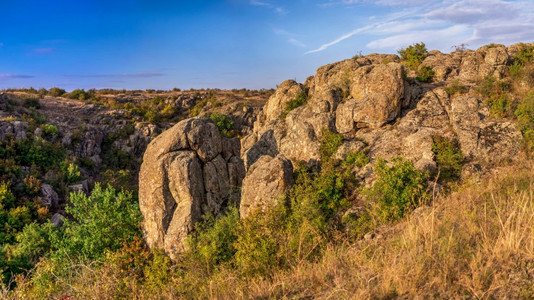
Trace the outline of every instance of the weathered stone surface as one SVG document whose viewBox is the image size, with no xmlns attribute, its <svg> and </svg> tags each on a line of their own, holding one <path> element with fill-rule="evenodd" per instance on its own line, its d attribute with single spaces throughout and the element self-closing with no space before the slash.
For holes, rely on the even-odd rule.
<svg viewBox="0 0 534 300">
<path fill-rule="evenodd" d="M 174 259 L 178 253 L 184 251 L 188 234 L 192 231 L 195 223 L 206 213 L 219 214 L 231 203 L 237 204 L 239 197 L 239 187 L 245 174 L 243 162 L 239 157 L 240 151 L 236 140 L 227 139 L 221 136 L 216 126 L 207 118 L 192 118 L 181 122 L 161 134 L 150 143 L 145 153 L 139 176 L 139 198 L 140 208 L 144 218 L 143 225 L 144 236 L 149 246 L 163 249 Z"/>
<path fill-rule="evenodd" d="M 404 70 L 396 57 L 368 56 L 338 62 L 320 67 L 314 76 L 310 76 L 304 84 L 310 97 L 305 105 L 291 111 L 283 121 L 270 121 L 259 117 L 252 134 L 243 139 L 243 158 L 248 169 L 263 155 L 272 156 L 283 155 L 294 163 L 303 161 L 310 165 L 319 163 L 319 148 L 323 129 L 328 128 L 344 135 L 346 140 L 335 157 L 342 160 L 351 150 L 361 148 L 348 142 L 365 141 L 372 162 L 379 158 L 389 159 L 401 155 L 413 162 L 417 169 L 424 171 L 436 171 L 436 165 L 432 146 L 433 136 L 438 135 L 458 141 L 466 159 L 466 166 L 512 159 L 519 151 L 520 132 L 509 122 L 491 118 L 488 106 L 474 96 L 473 87 L 478 81 L 486 76 L 503 77 L 512 57 L 522 47 L 515 45 L 508 47 L 495 45 L 482 47 L 476 51 L 461 49 L 449 54 L 431 50 L 422 64 L 430 66 L 436 73 L 433 84 L 421 83 L 412 78 L 405 78 Z M 448 95 L 443 88 L 454 80 L 467 87 L 468 94 Z M 287 87 L 278 90 L 278 98 L 287 93 Z M 366 171 L 364 177 L 373 176 Z M 287 86 L 297 86 L 293 81 Z M 408 72 L 408 76 L 414 76 L 414 72 Z"/>
<path fill-rule="evenodd" d="M 287 80 L 282 82 L 274 94 L 270 97 L 269 101 L 265 104 L 264 109 L 266 120 L 268 122 L 279 118 L 285 108 L 286 104 L 293 99 L 299 94 L 305 91 L 303 85 L 298 83 L 293 80 Z"/>
<path fill-rule="evenodd" d="M 293 168 L 291 162 L 283 156 L 279 155 L 275 157 L 264 155 L 248 170 L 247 175 L 243 181 L 242 194 L 240 208 L 241 218 L 245 218 L 253 212 L 259 209 L 263 211 L 268 208 L 284 200 L 286 194 L 293 184 Z"/>
<path fill-rule="evenodd" d="M 64 222 L 62 218 L 64 217 L 64 216 L 58 213 L 56 213 L 51 217 L 50 222 L 53 223 L 57 228 L 61 228 L 62 227 Z"/>
<path fill-rule="evenodd" d="M 219 132 L 217 127 L 211 122 L 209 122 L 205 119 L 197 119 L 193 118 L 191 121 L 191 129 L 187 133 L 187 138 L 190 146 L 192 150 L 196 151 L 200 159 L 204 162 L 210 161 L 223 151 L 222 150 L 221 136 Z"/>
<path fill-rule="evenodd" d="M 50 208 L 54 208 L 58 206 L 59 202 L 59 197 L 57 193 L 50 184 L 43 184 L 41 187 L 41 201 L 43 205 L 48 207 Z"/>
</svg>

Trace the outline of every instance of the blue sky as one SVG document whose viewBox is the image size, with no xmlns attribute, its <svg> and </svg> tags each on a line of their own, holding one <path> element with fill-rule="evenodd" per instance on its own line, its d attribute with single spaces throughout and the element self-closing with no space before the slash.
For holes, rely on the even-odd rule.
<svg viewBox="0 0 534 300">
<path fill-rule="evenodd" d="M 0 88 L 23 87 L 47 88 L 58 86 L 70 90 L 77 88 L 171 89 L 176 88 L 273 88 L 282 81 L 289 78 L 303 81 L 321 65 L 352 57 L 355 53 L 395 53 L 399 48 L 421 41 L 427 43 L 427 48 L 450 52 L 452 46 L 467 43 L 472 50 L 491 42 L 508 44 L 534 41 L 534 1 L 490 0 L 303 0 L 286 1 L 266 0 L 185 1 L 155 0 L 95 0 L 91 1 L 27 0 L 8 1 L 0 0 Z"/>
</svg>

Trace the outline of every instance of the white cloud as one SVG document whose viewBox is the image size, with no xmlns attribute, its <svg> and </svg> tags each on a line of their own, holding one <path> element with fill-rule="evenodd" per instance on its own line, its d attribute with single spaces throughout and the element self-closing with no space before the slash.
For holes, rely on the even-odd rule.
<svg viewBox="0 0 534 300">
<path fill-rule="evenodd" d="M 534 40 L 534 1 L 477 0 L 448 0 L 434 1 L 412 0 L 371 1 L 367 0 L 333 0 L 328 3 L 341 3 L 348 5 L 367 3 L 366 4 L 395 6 L 400 5 L 406 5 L 411 8 L 384 16 L 377 16 L 376 20 L 382 19 L 384 21 L 357 28 L 332 40 L 313 50 L 307 52 L 306 54 L 323 51 L 356 35 L 365 35 L 374 39 L 367 44 L 368 48 L 374 49 L 399 48 L 415 42 L 425 42 L 431 48 L 449 52 L 451 46 L 466 43 L 475 48 L 491 42 L 509 44 L 521 41 L 526 42 Z"/>
</svg>

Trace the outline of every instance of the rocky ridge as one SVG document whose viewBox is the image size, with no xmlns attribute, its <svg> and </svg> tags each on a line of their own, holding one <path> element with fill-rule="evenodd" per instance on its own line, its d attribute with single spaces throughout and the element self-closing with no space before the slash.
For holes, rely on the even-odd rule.
<svg viewBox="0 0 534 300">
<path fill-rule="evenodd" d="M 511 121 L 492 117 L 489 108 L 474 88 L 476 83 L 487 76 L 502 78 L 519 46 L 494 45 L 482 47 L 478 50 L 456 51 L 449 54 L 431 50 L 422 65 L 430 66 L 435 72 L 434 83 L 421 83 L 414 79 L 416 71 L 407 69 L 396 55 L 371 54 L 323 66 L 303 83 L 287 80 L 281 84 L 258 115 L 252 132 L 241 140 L 241 156 L 246 173 L 241 190 L 240 206 L 241 218 L 258 209 L 263 209 L 282 199 L 293 183 L 291 175 L 296 164 L 303 163 L 313 168 L 321 168 L 320 143 L 326 131 L 343 134 L 343 142 L 334 157 L 342 159 L 352 152 L 367 150 L 371 163 L 365 168 L 354 167 L 352 174 L 369 185 L 373 180 L 373 163 L 382 158 L 387 160 L 399 156 L 406 157 L 418 170 L 434 172 L 438 171 L 431 145 L 436 135 L 457 141 L 465 157 L 463 177 L 486 171 L 498 163 L 514 160 L 520 151 L 521 134 Z M 144 226 L 147 241 L 173 255 L 183 248 L 185 236 L 192 230 L 194 221 L 199 219 L 202 205 L 209 207 L 204 196 L 208 189 L 200 186 L 203 181 L 207 187 L 205 169 L 214 157 L 221 157 L 222 174 L 230 173 L 229 160 L 223 158 L 224 147 L 220 146 L 215 131 L 210 134 L 214 141 L 205 140 L 210 150 L 208 154 L 185 143 L 191 138 L 185 125 L 204 121 L 192 118 L 177 125 L 149 145 L 142 168 L 146 170 L 158 170 L 156 175 L 142 171 L 139 179 L 141 208 L 145 217 Z M 445 87 L 452 82 L 457 82 L 468 88 L 466 93 L 447 94 Z M 305 103 L 291 110 L 287 109 L 298 97 L 306 99 Z M 182 225 L 178 233 L 169 222 L 170 215 Z M 183 188 L 184 195 L 163 192 L 169 186 L 176 190 Z M 183 216 L 174 207 L 188 206 Z M 239 156 L 233 151 L 231 158 L 237 161 Z M 200 127 L 213 128 L 208 121 Z M 238 188 L 240 180 L 231 182 Z M 219 213 L 224 210 L 222 205 L 217 207 Z"/>
</svg>

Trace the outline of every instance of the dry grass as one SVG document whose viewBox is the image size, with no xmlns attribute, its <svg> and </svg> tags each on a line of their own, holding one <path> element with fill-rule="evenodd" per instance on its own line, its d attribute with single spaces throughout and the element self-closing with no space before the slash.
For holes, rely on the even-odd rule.
<svg viewBox="0 0 534 300">
<path fill-rule="evenodd" d="M 268 278 L 241 278 L 232 268 L 224 268 L 213 274 L 207 274 L 194 267 L 189 267 L 187 274 L 180 270 L 175 270 L 159 280 L 140 279 L 116 266 L 99 267 L 91 266 L 78 266 L 68 282 L 58 282 L 52 293 L 56 299 L 69 295 L 76 299 L 108 299 L 112 298 L 147 299 L 269 299 L 274 298 L 297 299 L 392 299 L 462 298 L 475 299 L 534 299 L 534 170 L 531 162 L 525 164 L 523 169 L 513 168 L 499 170 L 498 174 L 485 179 L 479 184 L 464 184 L 453 194 L 435 201 L 432 207 L 424 207 L 417 210 L 409 217 L 394 226 L 384 229 L 374 239 L 361 241 L 355 244 L 349 243 L 329 245 L 320 261 L 302 263 L 289 270 L 277 270 Z M 3 294 L 7 298 L 38 298 L 47 297 L 36 293 L 30 283 L 21 282 L 12 295 Z"/>
<path fill-rule="evenodd" d="M 213 289 L 221 293 L 209 295 L 221 299 L 241 298 L 321 298 L 326 299 L 423 298 L 471 298 L 478 299 L 499 298 L 519 298 L 532 299 L 534 295 L 534 174 L 531 168 L 526 168 L 520 172 L 516 170 L 505 170 L 477 185 L 471 184 L 464 186 L 457 192 L 436 202 L 433 207 L 420 208 L 406 220 L 389 229 L 382 237 L 369 241 L 363 241 L 355 245 L 330 246 L 321 262 L 304 264 L 289 271 L 276 273 L 272 279 L 258 279 L 247 282 L 239 281 L 215 283 Z"/>
</svg>

